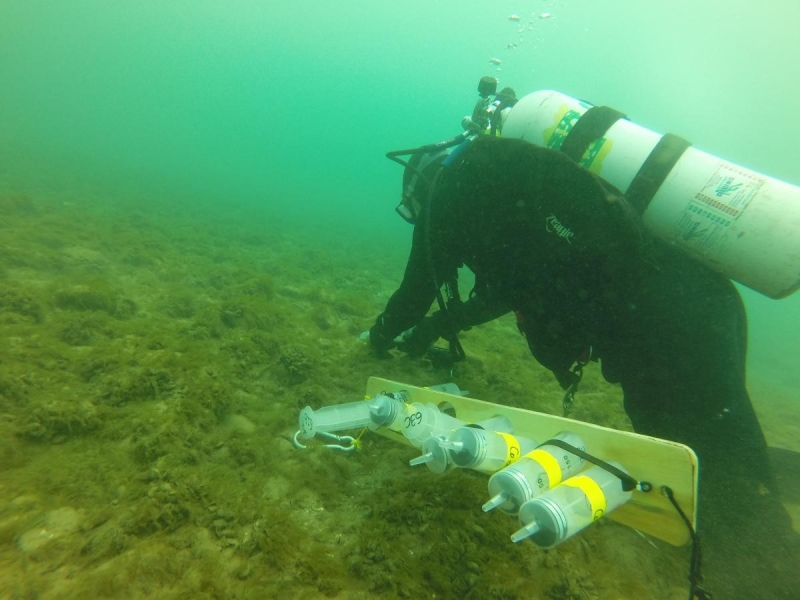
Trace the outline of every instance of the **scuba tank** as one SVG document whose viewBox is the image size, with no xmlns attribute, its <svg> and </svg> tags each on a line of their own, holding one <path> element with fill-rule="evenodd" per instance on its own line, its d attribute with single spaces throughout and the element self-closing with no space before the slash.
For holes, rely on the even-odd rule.
<svg viewBox="0 0 800 600">
<path fill-rule="evenodd" d="M 772 298 L 784 298 L 800 287 L 800 188 L 731 163 L 694 148 L 686 141 L 672 134 L 661 135 L 629 121 L 620 113 L 607 107 L 595 106 L 555 91 L 536 91 L 521 98 L 505 117 L 502 134 L 561 151 L 624 193 L 627 200 L 640 215 L 649 231 L 666 242 L 681 249 L 711 268 L 738 282 Z"/>
</svg>

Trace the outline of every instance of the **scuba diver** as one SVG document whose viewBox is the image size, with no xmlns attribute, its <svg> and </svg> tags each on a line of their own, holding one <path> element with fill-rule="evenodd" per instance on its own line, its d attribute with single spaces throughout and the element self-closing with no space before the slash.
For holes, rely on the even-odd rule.
<svg viewBox="0 0 800 600">
<path fill-rule="evenodd" d="M 574 392 L 583 364 L 598 360 L 605 380 L 622 385 L 624 406 L 636 432 L 682 443 L 696 451 L 700 463 L 699 535 L 702 540 L 705 583 L 693 590 L 692 597 L 725 599 L 796 598 L 800 585 L 800 544 L 778 495 L 767 457 L 767 446 L 745 386 L 747 325 L 743 302 L 731 281 L 651 235 L 620 192 L 564 154 L 520 139 L 466 134 L 457 139 L 387 155 L 412 154 L 405 167 L 400 215 L 414 225 L 412 245 L 403 280 L 369 331 L 369 345 L 382 358 L 395 348 L 414 356 L 425 356 L 440 337 L 450 342 L 450 351 L 434 353 L 433 358 L 457 361 L 465 356 L 456 334 L 513 311 L 535 360 L 553 372 L 563 389 Z M 475 285 L 465 300 L 459 295 L 457 275 L 463 265 L 475 274 Z M 439 311 L 427 315 L 435 301 Z"/>
</svg>

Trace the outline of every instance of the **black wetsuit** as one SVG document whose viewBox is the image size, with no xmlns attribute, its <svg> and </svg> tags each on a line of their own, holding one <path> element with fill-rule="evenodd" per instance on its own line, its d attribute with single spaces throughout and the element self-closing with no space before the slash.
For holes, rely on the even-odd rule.
<svg viewBox="0 0 800 600">
<path fill-rule="evenodd" d="M 637 432 L 684 443 L 696 450 L 701 467 L 699 524 L 705 545 L 704 560 L 709 581 L 717 590 L 717 598 L 796 598 L 797 574 L 781 573 L 798 568 L 789 519 L 778 500 L 767 462 L 765 440 L 745 389 L 746 317 L 740 296 L 730 281 L 643 233 L 623 202 L 606 192 L 597 178 L 562 154 L 515 139 L 480 138 L 440 173 L 429 205 L 416 222 L 411 253 L 402 283 L 371 331 L 376 347 L 422 320 L 434 301 L 437 285 L 453 277 L 458 267 L 466 264 L 476 275 L 475 295 L 453 312 L 454 329 L 463 329 L 516 310 L 533 355 L 562 381 L 570 366 L 591 347 L 593 357 L 599 358 L 605 379 L 622 385 L 626 410 Z"/>
</svg>

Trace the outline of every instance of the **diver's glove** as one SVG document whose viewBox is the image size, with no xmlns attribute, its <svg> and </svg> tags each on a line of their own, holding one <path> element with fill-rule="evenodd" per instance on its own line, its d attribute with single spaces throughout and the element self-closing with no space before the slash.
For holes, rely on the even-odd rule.
<svg viewBox="0 0 800 600">
<path fill-rule="evenodd" d="M 385 334 L 383 315 L 380 315 L 376 320 L 375 324 L 370 328 L 368 337 L 370 346 L 375 354 L 380 358 L 384 358 L 388 357 L 388 350 L 397 346 L 394 338 L 390 337 Z"/>
<path fill-rule="evenodd" d="M 424 318 L 414 327 L 407 332 L 403 334 L 402 339 L 397 345 L 398 349 L 409 354 L 411 357 L 420 357 L 424 355 L 438 339 L 446 334 L 445 314 L 439 311 L 431 315 Z"/>
</svg>

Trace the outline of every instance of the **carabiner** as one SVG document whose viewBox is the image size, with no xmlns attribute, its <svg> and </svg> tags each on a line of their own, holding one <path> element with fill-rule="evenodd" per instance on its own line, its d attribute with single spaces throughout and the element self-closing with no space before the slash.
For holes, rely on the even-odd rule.
<svg viewBox="0 0 800 600">
<path fill-rule="evenodd" d="M 356 450 L 358 446 L 357 439 L 351 436 L 341 436 L 328 432 L 317 432 L 315 436 L 327 440 L 332 443 L 323 444 L 323 447 L 334 450 L 345 452 L 351 452 Z M 299 449 L 308 449 L 308 447 L 300 442 L 298 437 L 301 432 L 299 429 L 293 436 L 293 445 Z"/>
</svg>

